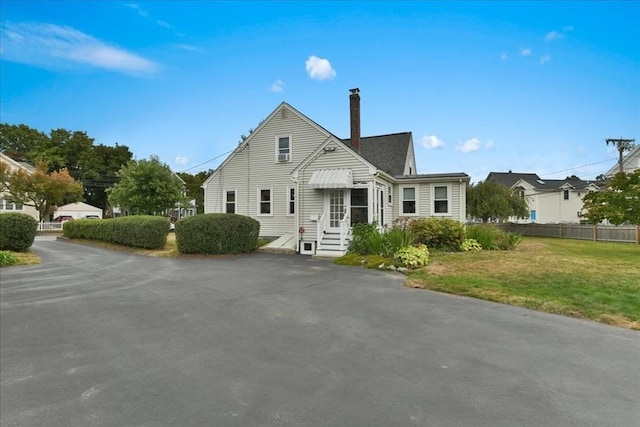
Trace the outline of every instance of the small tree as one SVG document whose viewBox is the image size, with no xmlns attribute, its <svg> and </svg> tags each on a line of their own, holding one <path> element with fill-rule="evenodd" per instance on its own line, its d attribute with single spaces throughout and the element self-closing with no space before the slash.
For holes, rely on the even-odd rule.
<svg viewBox="0 0 640 427">
<path fill-rule="evenodd" d="M 506 219 L 511 216 L 524 217 L 528 216 L 529 212 L 528 206 L 526 200 L 506 186 L 492 180 L 481 182 L 467 187 L 467 214 L 476 218 L 481 218 L 485 223 L 491 218 Z"/>
<path fill-rule="evenodd" d="M 583 197 L 583 207 L 586 211 L 584 217 L 591 223 L 596 224 L 606 219 L 612 224 L 617 225 L 627 222 L 634 225 L 640 225 L 640 169 L 632 173 L 619 173 L 615 175 L 611 182 L 609 187 L 601 191 L 596 191 L 590 192 Z"/>
<path fill-rule="evenodd" d="M 47 163 L 39 162 L 32 174 L 22 169 L 12 172 L 7 164 L 0 164 L 0 190 L 6 193 L 4 198 L 10 202 L 35 207 L 38 211 L 40 220 L 48 219 L 54 206 L 81 200 L 83 192 L 83 187 L 71 177 L 66 169 L 49 173 Z"/>
<path fill-rule="evenodd" d="M 166 164 L 160 162 L 157 156 L 152 156 L 147 160 L 132 160 L 118 172 L 120 180 L 117 184 L 107 190 L 109 202 L 112 206 L 116 206 L 128 210 L 131 214 L 156 215 L 174 208 L 178 202 L 185 202 L 182 183 Z"/>
</svg>

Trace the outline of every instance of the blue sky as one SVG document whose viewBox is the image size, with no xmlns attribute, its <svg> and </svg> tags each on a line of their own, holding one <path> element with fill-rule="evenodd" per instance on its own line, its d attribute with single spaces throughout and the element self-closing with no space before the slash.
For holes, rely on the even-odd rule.
<svg viewBox="0 0 640 427">
<path fill-rule="evenodd" d="M 175 170 L 194 172 L 217 167 L 239 139 L 285 101 L 339 137 L 349 137 L 349 88 L 361 89 L 362 131 L 363 136 L 412 131 L 419 173 L 467 172 L 475 183 L 492 171 L 532 172 L 549 179 L 575 174 L 589 180 L 616 164 L 617 151 L 604 143 L 606 138 L 640 138 L 640 2 L 248 2 L 77 2 L 55 1 L 46 2 L 1 0 L 0 69 L 1 94 L 0 121 L 11 124 L 24 124 L 46 132 L 58 128 L 85 131 L 99 143 L 127 145 L 138 159 L 156 155 Z"/>
</svg>

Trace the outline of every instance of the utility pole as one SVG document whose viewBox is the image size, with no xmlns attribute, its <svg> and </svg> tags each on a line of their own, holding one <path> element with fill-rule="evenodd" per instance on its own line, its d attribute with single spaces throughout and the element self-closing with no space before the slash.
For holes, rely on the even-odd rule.
<svg viewBox="0 0 640 427">
<path fill-rule="evenodd" d="M 611 144 L 616 146 L 619 153 L 619 173 L 623 173 L 623 152 L 628 151 L 634 148 L 635 144 L 635 139 L 622 139 L 624 138 L 614 139 L 610 138 L 606 140 L 607 145 Z"/>
</svg>

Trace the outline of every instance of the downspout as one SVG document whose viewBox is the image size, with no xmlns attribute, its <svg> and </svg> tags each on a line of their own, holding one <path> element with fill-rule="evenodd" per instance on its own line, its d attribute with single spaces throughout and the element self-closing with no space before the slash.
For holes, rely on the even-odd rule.
<svg viewBox="0 0 640 427">
<path fill-rule="evenodd" d="M 301 195 L 299 189 L 299 180 L 295 177 L 292 176 L 291 179 L 295 184 L 294 205 L 295 213 L 294 228 L 295 244 L 296 252 L 298 253 L 300 249 L 299 247 L 300 237 L 300 214 L 301 216 L 300 207 L 301 206 L 300 199 Z"/>
</svg>

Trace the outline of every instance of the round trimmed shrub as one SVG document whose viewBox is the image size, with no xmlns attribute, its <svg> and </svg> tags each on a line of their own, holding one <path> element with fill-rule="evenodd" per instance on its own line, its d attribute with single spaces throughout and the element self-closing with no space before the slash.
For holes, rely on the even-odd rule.
<svg viewBox="0 0 640 427">
<path fill-rule="evenodd" d="M 26 214 L 20 213 L 4 213 L 0 215 L 0 250 L 7 250 L 19 252 L 25 252 L 32 246 L 37 232 L 37 221 L 32 217 Z"/>
<path fill-rule="evenodd" d="M 416 243 L 421 243 L 430 248 L 442 250 L 455 251 L 459 251 L 462 244 L 465 238 L 465 229 L 463 224 L 455 220 L 444 218 L 420 218 L 410 222 L 409 229 L 416 235 Z"/>
<path fill-rule="evenodd" d="M 257 220 L 243 215 L 233 214 L 213 213 L 209 214 L 201 214 L 185 218 L 176 223 L 175 235 L 177 247 L 180 253 L 187 254 L 230 254 L 250 252 L 256 248 L 260 229 L 260 224 Z"/>
</svg>

